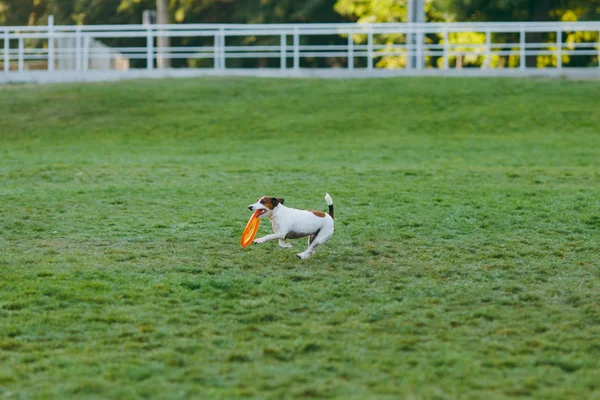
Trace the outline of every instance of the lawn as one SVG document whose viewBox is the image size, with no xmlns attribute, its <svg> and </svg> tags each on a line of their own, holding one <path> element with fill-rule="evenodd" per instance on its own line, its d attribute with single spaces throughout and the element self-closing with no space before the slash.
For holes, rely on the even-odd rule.
<svg viewBox="0 0 600 400">
<path fill-rule="evenodd" d="M 600 81 L 422 78 L 351 80 L 240 79 L 143 80 L 95 85 L 0 86 L 0 399 L 147 399 L 329 398 L 344 399 L 514 399 L 600 399 Z M 239 242 L 250 212 L 246 207 L 262 195 L 282 196 L 290 207 L 326 210 L 325 190 L 334 198 L 337 232 L 307 261 L 294 256 L 306 248 L 306 239 L 295 240 L 293 249 L 280 249 L 275 241 L 242 249 Z M 270 234 L 270 223 L 263 221 L 258 235 Z"/>
</svg>

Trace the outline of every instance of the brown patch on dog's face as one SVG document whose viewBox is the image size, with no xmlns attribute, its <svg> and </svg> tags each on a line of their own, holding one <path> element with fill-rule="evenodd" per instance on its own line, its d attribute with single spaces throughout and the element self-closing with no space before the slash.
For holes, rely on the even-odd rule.
<svg viewBox="0 0 600 400">
<path fill-rule="evenodd" d="M 317 216 L 317 217 L 324 218 L 326 215 L 326 213 L 319 211 L 311 210 L 310 212 Z"/>
<path fill-rule="evenodd" d="M 273 210 L 279 203 L 283 203 L 283 201 L 280 202 L 277 198 L 269 196 L 263 196 L 259 201 L 259 203 L 263 204 L 264 206 L 270 210 Z"/>
</svg>

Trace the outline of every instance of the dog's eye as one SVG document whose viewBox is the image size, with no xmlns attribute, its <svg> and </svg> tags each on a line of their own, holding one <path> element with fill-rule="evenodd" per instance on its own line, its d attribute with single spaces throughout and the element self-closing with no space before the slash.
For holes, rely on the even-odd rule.
<svg viewBox="0 0 600 400">
<path fill-rule="evenodd" d="M 264 200 L 260 200 L 260 204 L 264 204 Z"/>
</svg>

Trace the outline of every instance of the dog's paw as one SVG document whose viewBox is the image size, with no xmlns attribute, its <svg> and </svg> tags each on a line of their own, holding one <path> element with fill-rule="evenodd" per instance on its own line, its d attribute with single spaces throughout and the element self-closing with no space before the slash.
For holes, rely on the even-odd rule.
<svg viewBox="0 0 600 400">
<path fill-rule="evenodd" d="M 264 242 L 259 239 L 257 239 L 253 241 L 253 244 L 257 244 L 255 245 L 260 244 Z"/>
<path fill-rule="evenodd" d="M 281 244 L 280 242 L 279 246 L 282 248 L 289 248 L 293 247 L 293 244 L 289 243 L 285 243 Z"/>
<path fill-rule="evenodd" d="M 301 259 L 306 259 L 311 255 L 308 255 L 304 253 L 300 253 L 296 254 L 297 257 Z"/>
</svg>

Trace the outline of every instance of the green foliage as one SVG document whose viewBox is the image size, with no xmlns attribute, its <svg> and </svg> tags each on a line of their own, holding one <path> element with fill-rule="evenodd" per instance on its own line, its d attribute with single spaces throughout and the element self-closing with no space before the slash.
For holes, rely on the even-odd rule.
<svg viewBox="0 0 600 400">
<path fill-rule="evenodd" d="M 0 88 L 0 108 L 4 111 L 0 134 L 0 398 L 419 398 L 594 398 L 599 396 L 600 238 L 599 83 L 554 80 L 456 79 L 308 80 L 195 79 Z M 295 240 L 295 249 L 281 249 L 273 242 L 244 249 L 238 243 L 249 214 L 246 206 L 261 194 L 282 195 L 290 206 L 324 210 L 323 192 L 330 191 L 336 206 L 336 233 L 310 260 L 300 261 L 293 255 L 306 244 Z M 269 232 L 269 223 L 262 223 L 260 235 Z"/>
<path fill-rule="evenodd" d="M 359 22 L 373 23 L 378 22 L 400 22 L 406 20 L 406 0 L 399 0 L 367 1 L 363 0 L 338 0 L 334 7 L 336 11 L 343 15 L 354 17 Z"/>
<path fill-rule="evenodd" d="M 233 5 L 230 0 L 172 0 L 169 5 L 171 21 L 179 23 L 265 23 L 288 22 L 338 22 L 342 18 L 333 10 L 334 0 L 314 0 L 299 2 L 294 1 L 252 0 Z M 113 0 L 103 1 L 81 0 L 39 0 L 28 2 L 17 0 L 0 0 L 0 22 L 10 25 L 32 25 L 45 24 L 49 15 L 54 15 L 56 24 L 85 24 L 142 23 L 142 11 L 156 9 L 156 2 L 152 0 Z"/>
<path fill-rule="evenodd" d="M 192 0 L 179 0 L 171 4 L 174 11 L 174 20 L 178 22 L 209 22 L 220 23 L 224 22 L 241 23 L 273 23 L 296 22 L 338 22 L 340 17 L 333 10 L 334 0 L 313 0 L 300 2 L 289 0 L 253 0 L 240 2 L 234 6 L 227 0 L 205 0 L 200 2 Z"/>
<path fill-rule="evenodd" d="M 577 20 L 593 20 L 600 17 L 600 0 L 491 0 L 466 0 L 462 1 L 452 0 L 425 0 L 426 21 L 515 21 L 548 20 L 565 20 L 564 16 L 566 15 Z M 360 22 L 398 22 L 406 20 L 406 0 L 338 0 L 334 8 L 341 14 L 354 18 Z"/>
<path fill-rule="evenodd" d="M 402 22 L 406 21 L 406 17 L 407 7 L 406 0 L 375 0 L 371 1 L 367 0 L 338 0 L 334 7 L 336 11 L 345 16 L 360 23 Z M 399 55 L 388 55 L 380 57 L 377 63 L 377 67 L 384 68 L 393 68 L 404 67 L 406 64 L 406 56 L 405 51 L 393 49 L 393 46 L 399 44 L 406 44 L 408 38 L 403 34 L 380 34 L 374 36 L 374 42 L 380 44 L 386 45 L 382 52 L 388 53 L 395 52 Z M 426 20 L 438 22 L 444 20 L 444 16 L 433 7 L 431 2 L 425 3 Z M 441 38 L 437 35 L 431 35 L 426 38 L 426 43 L 439 43 Z M 358 43 L 364 43 L 367 39 L 367 35 L 355 35 L 353 39 Z"/>
<path fill-rule="evenodd" d="M 435 0 L 436 6 L 442 11 L 454 16 L 455 21 L 540 21 L 561 20 L 563 15 L 568 14 L 576 15 L 577 20 L 594 20 L 600 18 L 600 0 L 495 0 L 491 1 L 485 0 L 466 0 L 462 1 L 446 0 Z"/>
<path fill-rule="evenodd" d="M 573 21 L 589 19 L 596 19 L 600 17 L 600 0 L 545 0 L 541 1 L 521 0 L 499 0 L 495 1 L 479 0 L 456 1 L 452 0 L 432 0 L 425 2 L 426 21 L 431 22 L 448 21 L 527 21 L 552 20 Z M 399 22 L 406 21 L 406 0 L 338 0 L 335 6 L 336 11 L 359 22 L 371 23 L 376 22 Z M 451 56 L 448 62 L 451 67 L 480 66 L 484 64 L 484 55 L 485 34 L 478 32 L 453 33 L 447 40 L 451 45 L 469 44 L 469 46 L 454 48 L 458 50 L 469 51 L 479 50 L 479 54 L 463 56 Z M 377 67 L 390 68 L 404 67 L 406 63 L 405 51 L 399 50 L 397 55 L 382 56 L 377 63 Z M 580 32 L 571 34 L 565 39 L 572 49 L 574 43 L 596 43 L 598 32 Z M 376 43 L 387 45 L 385 52 L 390 52 L 394 44 L 406 44 L 407 38 L 403 35 L 379 35 L 374 38 Z M 536 67 L 556 66 L 557 60 L 555 55 L 530 56 L 528 62 L 529 66 Z M 504 57 L 493 56 L 490 62 L 489 67 L 516 67 L 520 62 L 518 56 Z M 589 56 L 574 60 L 567 55 L 562 55 L 562 64 L 573 66 L 584 66 L 597 65 L 597 57 Z M 530 42 L 543 43 L 548 42 L 547 50 L 556 50 L 556 38 L 548 37 L 544 38 L 539 34 L 533 34 L 528 38 Z M 433 44 L 444 43 L 444 39 L 441 35 L 428 35 L 425 39 L 426 43 Z M 441 67 L 444 62 L 442 58 L 427 57 L 425 63 L 430 66 Z M 512 42 L 513 38 L 496 38 L 495 43 Z M 357 42 L 364 42 L 367 36 L 363 35 L 355 38 Z"/>
<path fill-rule="evenodd" d="M 360 22 L 368 23 L 385 22 L 406 22 L 407 0 L 337 0 L 334 8 L 339 13 Z M 450 19 L 450 17 L 442 13 L 441 9 L 436 1 L 425 1 L 426 22 L 439 22 Z"/>
<path fill-rule="evenodd" d="M 45 25 L 49 15 L 53 15 L 57 25 L 85 24 L 108 24 L 141 23 L 141 10 L 136 15 L 126 12 L 116 12 L 121 0 L 106 0 L 102 1 L 84 0 L 39 0 L 27 2 L 19 0 L 0 0 L 0 19 L 7 25 Z M 149 2 L 153 8 L 153 3 Z"/>
<path fill-rule="evenodd" d="M 230 0 L 171 0 L 169 6 L 172 22 L 215 23 L 338 22 L 346 18 L 363 22 L 396 22 L 405 20 L 406 0 L 313 0 L 303 1 L 281 0 L 252 0 L 234 3 Z M 575 18 L 579 20 L 592 20 L 600 17 L 600 0 L 490 0 L 430 0 L 425 3 L 427 21 L 513 21 L 536 20 L 562 20 Z M 48 15 L 53 14 L 57 24 L 87 24 L 140 23 L 143 10 L 156 8 L 155 0 L 110 0 L 104 1 L 82 0 L 39 0 L 26 2 L 21 0 L 0 0 L 0 23 L 11 25 L 34 25 L 46 23 Z"/>
<path fill-rule="evenodd" d="M 178 0 L 171 3 L 172 21 L 179 23 L 273 23 L 340 22 L 344 19 L 332 9 L 336 0 L 312 0 L 308 1 L 276 0 L 255 0 L 239 2 L 232 6 L 231 1 L 225 0 L 210 1 Z M 244 38 L 237 38 L 233 37 L 228 39 L 228 45 L 234 45 L 238 44 L 269 45 L 279 44 L 280 36 L 256 36 Z M 241 59 L 229 61 L 228 67 L 243 67 L 255 61 Z M 279 65 L 279 60 L 262 59 L 258 62 L 263 67 Z M 326 61 L 322 60 L 309 60 L 309 66 L 323 66 Z M 303 38 L 303 44 L 313 44 L 319 38 Z M 195 45 L 205 39 L 202 38 L 194 38 L 185 44 Z M 193 67 L 199 66 L 192 63 Z M 124 4 L 129 0 L 123 0 Z"/>
</svg>

